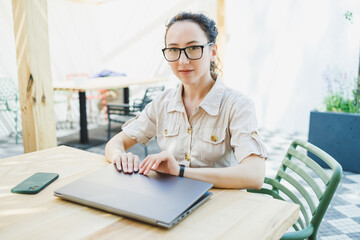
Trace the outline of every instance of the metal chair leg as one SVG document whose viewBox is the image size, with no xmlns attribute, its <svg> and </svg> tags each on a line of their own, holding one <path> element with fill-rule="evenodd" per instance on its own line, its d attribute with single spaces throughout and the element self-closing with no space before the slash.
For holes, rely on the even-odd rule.
<svg viewBox="0 0 360 240">
<path fill-rule="evenodd" d="M 110 139 L 111 126 L 111 122 L 109 118 L 108 120 L 108 142 Z"/>
<path fill-rule="evenodd" d="M 148 148 L 147 144 L 144 148 L 145 156 L 146 158 L 148 155 Z"/>
<path fill-rule="evenodd" d="M 18 113 L 19 112 L 15 111 L 15 136 L 16 144 L 18 144 Z"/>
</svg>

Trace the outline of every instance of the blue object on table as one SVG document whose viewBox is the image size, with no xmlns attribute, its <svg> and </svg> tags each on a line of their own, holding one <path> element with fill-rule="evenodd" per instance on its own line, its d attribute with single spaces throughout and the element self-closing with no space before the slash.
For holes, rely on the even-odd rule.
<svg viewBox="0 0 360 240">
<path fill-rule="evenodd" d="M 128 76 L 124 73 L 121 73 L 109 70 L 102 70 L 102 71 L 92 76 L 92 78 L 108 77 L 123 76 Z"/>
</svg>

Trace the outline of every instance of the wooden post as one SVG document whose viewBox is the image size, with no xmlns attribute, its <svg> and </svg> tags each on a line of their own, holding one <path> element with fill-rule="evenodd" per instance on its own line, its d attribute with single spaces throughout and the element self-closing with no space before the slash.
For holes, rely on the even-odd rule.
<svg viewBox="0 0 360 240">
<path fill-rule="evenodd" d="M 220 60 L 220 62 L 218 62 L 219 68 L 221 69 L 224 63 L 225 52 L 226 44 L 226 37 L 225 18 L 225 0 L 217 0 L 217 23 L 218 33 L 217 42 L 218 48 L 217 55 Z"/>
<path fill-rule="evenodd" d="M 24 149 L 25 153 L 57 146 L 54 110 L 52 80 L 50 66 L 47 8 L 47 0 L 12 0 L 14 24 L 14 29 L 16 45 L 17 65 L 19 85 L 19 92 L 21 108 L 23 141 Z"/>
</svg>

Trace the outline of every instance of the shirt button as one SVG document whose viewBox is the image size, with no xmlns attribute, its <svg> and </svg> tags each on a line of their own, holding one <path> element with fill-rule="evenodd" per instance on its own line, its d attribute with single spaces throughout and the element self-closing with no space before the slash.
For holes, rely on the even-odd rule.
<svg viewBox="0 0 360 240">
<path fill-rule="evenodd" d="M 190 128 L 189 127 L 187 131 L 189 135 L 190 134 L 192 133 L 192 129 Z"/>
<path fill-rule="evenodd" d="M 252 130 L 251 136 L 255 137 L 256 135 L 257 137 L 258 133 L 255 129 L 253 132 Z"/>
<path fill-rule="evenodd" d="M 190 156 L 187 154 L 185 154 L 185 159 L 188 161 L 190 161 Z"/>
<path fill-rule="evenodd" d="M 218 139 L 219 138 L 215 135 L 212 135 L 211 137 L 211 141 L 216 142 Z"/>
<path fill-rule="evenodd" d="M 167 136 L 168 131 L 166 128 L 164 131 L 165 136 L 166 134 Z"/>
</svg>

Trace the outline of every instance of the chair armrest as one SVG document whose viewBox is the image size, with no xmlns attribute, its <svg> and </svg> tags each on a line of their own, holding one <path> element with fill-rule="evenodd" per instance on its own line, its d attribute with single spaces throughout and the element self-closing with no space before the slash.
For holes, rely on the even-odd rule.
<svg viewBox="0 0 360 240">
<path fill-rule="evenodd" d="M 139 98 L 133 100 L 133 105 L 140 105 L 144 102 L 143 101 L 142 99 L 137 99 Z"/>
<path fill-rule="evenodd" d="M 133 107 L 133 105 L 125 103 L 118 103 L 120 104 L 116 103 L 108 103 L 107 105 L 111 107 Z"/>
<path fill-rule="evenodd" d="M 141 107 L 139 106 L 135 106 L 127 104 L 107 104 L 107 108 L 108 116 L 113 115 L 122 115 L 126 116 L 127 115 L 135 116 L 141 112 Z"/>
<path fill-rule="evenodd" d="M 292 232 L 288 232 L 284 234 L 281 238 L 281 240 L 293 240 L 302 239 L 306 239 L 311 236 L 314 231 L 314 228 L 312 224 L 309 225 L 309 226 L 304 229 L 300 230 L 301 231 Z"/>
<path fill-rule="evenodd" d="M 107 105 L 111 107 L 136 107 L 134 108 L 140 107 L 140 104 L 129 104 L 123 103 L 119 104 L 115 103 L 108 103 Z"/>
</svg>

